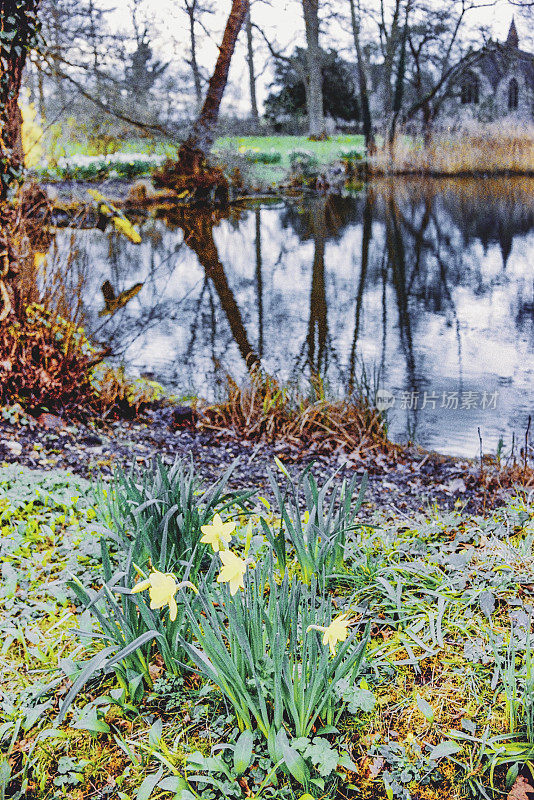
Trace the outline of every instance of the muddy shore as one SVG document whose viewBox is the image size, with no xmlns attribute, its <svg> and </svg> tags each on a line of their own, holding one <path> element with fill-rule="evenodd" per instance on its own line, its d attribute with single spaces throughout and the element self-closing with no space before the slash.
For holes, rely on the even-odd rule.
<svg viewBox="0 0 534 800">
<path fill-rule="evenodd" d="M 496 464 L 442 456 L 412 447 L 353 454 L 340 450 L 328 450 L 328 444 L 293 447 L 281 441 L 274 443 L 255 442 L 239 439 L 230 432 L 207 432 L 194 426 L 178 428 L 174 425 L 172 409 L 162 408 L 145 414 L 135 421 L 119 421 L 100 425 L 68 424 L 47 426 L 43 422 L 31 421 L 27 425 L 13 424 L 5 420 L 0 420 L 0 463 L 18 463 L 34 469 L 65 469 L 86 477 L 102 475 L 106 480 L 117 466 L 148 465 L 156 455 L 169 464 L 177 457 L 192 458 L 200 474 L 207 480 L 217 478 L 232 462 L 237 461 L 230 485 L 235 488 L 249 487 L 268 493 L 267 467 L 274 468 L 274 457 L 281 459 L 294 475 L 312 462 L 314 475 L 321 483 L 337 470 L 339 478 L 368 471 L 369 483 L 366 495 L 366 508 L 405 513 L 427 510 L 431 505 L 446 509 L 459 508 L 468 513 L 483 513 L 500 504 L 521 487 L 521 478 L 516 482 Z"/>
</svg>

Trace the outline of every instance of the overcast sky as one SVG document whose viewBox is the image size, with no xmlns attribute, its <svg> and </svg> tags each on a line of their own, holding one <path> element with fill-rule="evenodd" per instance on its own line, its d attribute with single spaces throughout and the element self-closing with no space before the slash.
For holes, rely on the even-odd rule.
<svg viewBox="0 0 534 800">
<path fill-rule="evenodd" d="M 295 45 L 303 43 L 303 25 L 301 3 L 297 0 L 271 0 L 270 6 L 261 0 L 252 0 L 252 20 L 264 30 L 270 41 L 290 52 Z M 177 55 L 181 50 L 186 57 L 189 45 L 187 19 L 180 10 L 183 6 L 183 0 L 146 0 L 145 13 L 153 18 L 155 27 L 159 32 L 157 44 L 158 55 L 167 53 L 172 42 Z M 231 4 L 231 0 L 211 0 L 216 13 L 205 18 L 210 34 L 210 39 L 199 29 L 199 62 L 207 74 L 211 73 L 217 54 L 217 49 Z M 467 17 L 470 30 L 475 34 L 481 26 L 487 27 L 493 39 L 505 40 L 514 9 L 506 0 L 497 0 L 495 4 L 473 10 Z M 245 41 L 242 31 L 232 66 L 226 102 L 245 110 L 248 102 L 248 87 L 245 61 Z M 323 25 L 323 44 L 346 52 L 349 58 L 353 58 L 349 25 L 343 26 L 335 22 Z M 267 86 L 272 78 L 271 68 L 265 69 L 267 50 L 256 33 L 258 85 L 258 92 L 260 100 L 265 96 Z M 109 19 L 110 24 L 125 29 L 131 29 L 131 14 L 128 0 L 116 0 L 115 11 Z M 348 10 L 348 0 L 330 0 L 330 6 L 343 13 Z M 520 36 L 527 33 L 527 23 L 516 19 Z M 103 7 L 112 5 L 113 0 L 100 0 Z M 375 35 L 375 28 L 368 26 L 367 35 Z M 170 60 L 163 55 L 161 60 Z"/>
</svg>

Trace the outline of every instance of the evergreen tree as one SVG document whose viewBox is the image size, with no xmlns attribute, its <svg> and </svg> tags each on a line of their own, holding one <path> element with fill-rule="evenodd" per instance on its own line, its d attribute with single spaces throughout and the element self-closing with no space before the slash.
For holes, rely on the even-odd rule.
<svg viewBox="0 0 534 800">
<path fill-rule="evenodd" d="M 336 51 L 331 50 L 322 54 L 322 88 L 324 113 L 329 116 L 347 121 L 359 120 L 360 114 L 354 67 L 343 60 Z M 307 97 L 305 83 L 302 75 L 306 62 L 306 50 L 298 47 L 290 60 L 277 61 L 275 67 L 275 76 L 273 86 L 279 87 L 277 91 L 271 92 L 265 102 L 266 116 L 273 120 L 282 114 L 298 115 L 307 113 Z"/>
</svg>

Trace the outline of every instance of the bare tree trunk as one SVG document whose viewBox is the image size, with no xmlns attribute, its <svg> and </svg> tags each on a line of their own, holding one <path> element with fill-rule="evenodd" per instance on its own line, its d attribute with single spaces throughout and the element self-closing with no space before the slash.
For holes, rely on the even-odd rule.
<svg viewBox="0 0 534 800">
<path fill-rule="evenodd" d="M 247 59 L 249 78 L 249 84 L 251 107 L 251 116 L 258 127 L 259 125 L 259 118 L 256 88 L 256 81 L 254 59 L 253 41 L 252 24 L 250 7 L 249 7 L 246 18 L 247 50 Z"/>
<path fill-rule="evenodd" d="M 214 140 L 221 102 L 227 83 L 229 70 L 237 39 L 249 8 L 249 0 L 232 0 L 232 7 L 226 26 L 222 42 L 214 71 L 209 83 L 204 103 L 199 115 L 188 137 L 179 150 L 179 162 L 184 172 L 192 174 L 200 170 L 210 150 Z"/>
<path fill-rule="evenodd" d="M 393 153 L 396 134 L 396 129 L 398 120 L 402 107 L 404 92 L 404 88 L 406 65 L 406 48 L 408 32 L 408 8 L 407 6 L 405 22 L 402 35 L 401 48 L 397 70 L 396 82 L 390 126 L 388 134 L 388 141 L 391 157 L 393 157 Z"/>
<path fill-rule="evenodd" d="M 382 17 L 381 27 L 386 38 L 383 61 L 383 112 L 387 130 L 391 122 L 391 118 L 393 113 L 393 74 L 394 62 L 400 39 L 400 17 L 402 0 L 395 0 L 395 6 L 389 34 L 386 34 L 386 26 L 384 15 L 383 5 L 381 3 Z"/>
<path fill-rule="evenodd" d="M 36 60 L 35 65 L 37 76 L 37 92 L 39 108 L 39 113 L 42 120 L 46 120 L 46 110 L 44 88 L 43 74 L 40 63 Z"/>
<path fill-rule="evenodd" d="M 359 14 L 357 18 L 354 0 L 349 0 L 350 4 L 352 29 L 354 42 L 356 50 L 359 82 L 359 90 L 365 145 L 368 155 L 372 155 L 376 151 L 376 147 L 373 132 L 371 115 L 367 83 L 366 69 L 363 57 L 360 40 L 360 33 Z"/>
<path fill-rule="evenodd" d="M 306 35 L 308 72 L 306 86 L 309 133 L 309 139 L 326 139 L 326 132 L 324 114 L 322 88 L 322 54 L 319 44 L 319 0 L 302 0 Z"/>
<path fill-rule="evenodd" d="M 432 134 L 433 116 L 430 104 L 429 102 L 425 102 L 422 108 L 423 128 L 423 137 L 425 146 L 427 147 L 430 145 L 432 138 Z"/>
<path fill-rule="evenodd" d="M 34 22 L 39 0 L 28 0 L 21 4 L 20 0 L 0 0 L 0 30 L 5 34 L 0 49 L 0 200 L 5 200 L 9 187 L 15 178 L 22 172 L 24 156 L 22 146 L 22 119 L 18 103 L 23 71 L 29 46 L 31 42 Z"/>
<path fill-rule="evenodd" d="M 191 54 L 191 67 L 194 83 L 196 99 L 199 106 L 202 100 L 202 92 L 200 71 L 197 60 L 197 49 L 195 23 L 196 0 L 192 4 L 186 3 L 186 9 L 189 19 L 190 48 Z"/>
</svg>

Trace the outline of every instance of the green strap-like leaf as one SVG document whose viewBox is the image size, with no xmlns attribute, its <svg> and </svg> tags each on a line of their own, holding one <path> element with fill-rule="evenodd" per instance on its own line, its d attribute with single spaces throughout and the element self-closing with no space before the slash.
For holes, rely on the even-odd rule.
<svg viewBox="0 0 534 800">
<path fill-rule="evenodd" d="M 247 770 L 251 763 L 253 750 L 254 738 L 252 731 L 247 729 L 241 733 L 236 742 L 234 752 L 234 769 L 237 775 L 241 775 Z"/>
<path fill-rule="evenodd" d="M 148 642 L 157 637 L 162 637 L 162 634 L 155 630 L 151 630 L 142 634 L 114 655 L 108 662 L 105 668 L 105 672 L 109 672 L 113 667 L 113 666 L 129 656 L 129 655 Z"/>
<path fill-rule="evenodd" d="M 57 720 L 58 725 L 62 722 L 73 700 L 91 676 L 105 666 L 111 653 L 116 650 L 116 646 L 109 646 L 94 656 L 86 665 L 69 690 L 61 707 Z"/>
</svg>

